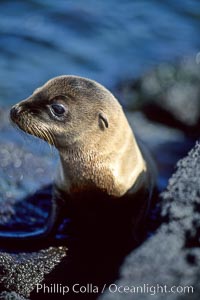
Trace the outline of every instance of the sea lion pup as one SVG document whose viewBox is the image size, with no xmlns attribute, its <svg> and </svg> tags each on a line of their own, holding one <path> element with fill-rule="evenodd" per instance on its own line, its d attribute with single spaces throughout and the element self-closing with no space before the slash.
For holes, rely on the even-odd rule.
<svg viewBox="0 0 200 300">
<path fill-rule="evenodd" d="M 54 234 L 61 218 L 60 214 L 64 213 L 64 207 L 67 203 L 68 211 L 71 216 L 76 216 L 82 222 L 92 220 L 89 224 L 102 220 L 107 225 L 115 219 L 127 219 L 130 214 L 136 224 L 146 212 L 154 185 L 155 175 L 150 161 L 144 153 L 142 154 L 120 104 L 112 94 L 103 86 L 92 80 L 75 76 L 60 76 L 50 80 L 41 87 L 36 89 L 31 96 L 12 107 L 10 114 L 12 121 L 25 132 L 38 137 L 53 145 L 58 149 L 60 157 L 60 164 L 54 186 L 54 193 L 52 201 L 52 210 L 45 228 L 38 232 L 14 235 L 18 238 L 29 238 L 50 236 Z"/>
</svg>

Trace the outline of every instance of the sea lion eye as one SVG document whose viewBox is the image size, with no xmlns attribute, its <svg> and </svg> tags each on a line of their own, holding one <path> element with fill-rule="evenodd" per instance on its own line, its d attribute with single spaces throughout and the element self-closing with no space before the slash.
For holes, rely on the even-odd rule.
<svg viewBox="0 0 200 300">
<path fill-rule="evenodd" d="M 64 106 L 65 105 L 59 104 L 53 104 L 49 107 L 51 108 L 51 112 L 56 116 L 59 117 L 63 116 L 66 110 Z"/>
</svg>

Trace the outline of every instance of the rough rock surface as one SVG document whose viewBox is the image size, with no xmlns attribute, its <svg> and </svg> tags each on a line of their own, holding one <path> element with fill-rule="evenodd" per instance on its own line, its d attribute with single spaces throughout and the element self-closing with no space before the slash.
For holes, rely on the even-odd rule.
<svg viewBox="0 0 200 300">
<path fill-rule="evenodd" d="M 41 250 L 36 252 L 16 253 L 0 252 L 0 287 L 2 287 L 9 291 L 13 290 L 21 295 L 25 297 L 29 297 L 31 291 L 35 288 L 36 284 L 41 282 L 44 280 L 44 276 L 54 269 L 57 264 L 66 256 L 66 251 L 65 247 L 49 247 L 51 248 Z"/>
<path fill-rule="evenodd" d="M 187 157 L 179 161 L 177 165 L 177 170 L 170 180 L 166 191 L 161 194 L 161 210 L 164 221 L 155 234 L 151 237 L 140 247 L 134 251 L 126 258 L 124 263 L 121 268 L 120 276 L 116 284 L 123 287 L 142 286 L 145 284 L 153 287 L 149 293 L 144 293 L 134 294 L 130 292 L 114 293 L 108 291 L 100 298 L 101 300 L 122 299 L 152 299 L 152 295 L 158 284 L 163 287 L 166 285 L 168 291 L 172 286 L 190 287 L 190 293 L 184 292 L 180 293 L 176 292 L 161 293 L 161 288 L 153 297 L 156 299 L 199 299 L 200 291 L 199 279 L 200 273 L 200 144 L 197 143 L 194 149 L 190 151 Z M 194 292 L 192 294 L 192 287 Z"/>
<path fill-rule="evenodd" d="M 0 300 L 28 300 L 22 296 L 21 296 L 15 292 L 9 292 L 3 291 L 5 292 L 0 293 Z"/>
<path fill-rule="evenodd" d="M 199 99 L 200 95 L 200 64 L 196 62 L 194 58 L 185 58 L 178 64 L 165 63 L 150 71 L 140 78 L 134 81 L 122 83 L 120 90 L 120 95 L 122 99 L 124 99 L 126 105 L 132 109 L 142 109 L 150 119 L 152 119 L 161 123 L 166 123 L 171 126 L 181 128 L 186 132 L 193 136 L 199 136 L 200 118 L 200 103 Z"/>
</svg>

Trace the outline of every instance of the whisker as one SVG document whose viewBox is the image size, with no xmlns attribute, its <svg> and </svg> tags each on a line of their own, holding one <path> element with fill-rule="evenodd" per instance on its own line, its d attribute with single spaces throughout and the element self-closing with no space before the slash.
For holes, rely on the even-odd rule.
<svg viewBox="0 0 200 300">
<path fill-rule="evenodd" d="M 54 147 L 52 146 L 55 146 L 54 140 L 51 133 L 50 132 L 46 127 L 39 128 L 34 126 L 34 128 L 36 132 L 36 134 L 35 135 L 46 141 L 48 144 L 51 152 L 53 155 Z"/>
<path fill-rule="evenodd" d="M 55 139 L 53 134 L 43 123 L 42 126 L 38 126 L 41 124 L 36 124 L 33 118 L 33 113 L 22 112 L 19 119 L 17 123 L 12 121 L 11 117 L 10 119 L 11 123 L 22 135 L 23 133 L 23 138 L 27 139 L 28 135 L 24 133 L 27 133 L 31 135 L 39 138 L 47 142 L 49 146 L 50 150 L 50 152 L 52 155 L 56 152 L 54 150 L 55 143 Z"/>
<path fill-rule="evenodd" d="M 49 141 L 49 145 L 51 152 L 52 155 L 54 152 L 54 147 L 52 146 L 55 146 L 53 135 L 51 133 L 46 127 L 45 129 L 45 133 L 47 136 Z"/>
</svg>

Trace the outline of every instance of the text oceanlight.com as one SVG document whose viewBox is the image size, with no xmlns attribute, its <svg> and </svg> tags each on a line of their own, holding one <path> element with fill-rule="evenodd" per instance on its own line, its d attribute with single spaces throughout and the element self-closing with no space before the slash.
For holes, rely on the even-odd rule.
<svg viewBox="0 0 200 300">
<path fill-rule="evenodd" d="M 78 283 L 73 284 L 75 285 L 70 286 L 59 284 L 52 284 L 48 285 L 44 284 L 36 284 L 36 293 L 53 294 L 60 294 L 64 295 L 68 293 L 84 294 L 86 293 L 90 294 L 95 293 L 104 293 L 105 289 L 108 292 L 113 293 L 128 294 L 126 293 L 135 294 L 148 294 L 152 295 L 159 294 L 171 294 L 175 293 L 180 294 L 187 294 L 194 293 L 194 286 L 173 286 L 163 285 L 155 284 L 157 285 L 144 284 L 136 286 L 132 285 L 120 285 L 114 283 L 112 284 L 105 284 L 101 286 L 97 286 L 90 283 L 83 285 Z"/>
</svg>

